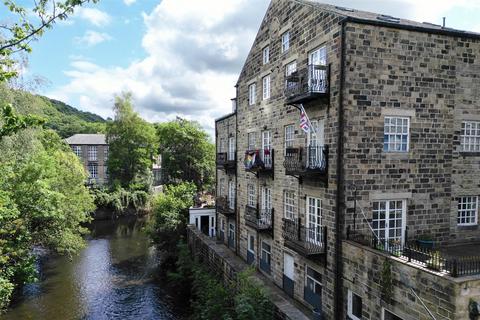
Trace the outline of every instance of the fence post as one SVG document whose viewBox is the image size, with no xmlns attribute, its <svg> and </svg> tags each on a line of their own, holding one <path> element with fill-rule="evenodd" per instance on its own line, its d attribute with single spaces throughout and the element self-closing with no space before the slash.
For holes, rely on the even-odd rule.
<svg viewBox="0 0 480 320">
<path fill-rule="evenodd" d="M 348 225 L 347 228 L 347 234 L 346 237 L 348 241 L 350 238 L 350 225 Z"/>
<path fill-rule="evenodd" d="M 405 232 L 405 237 L 404 242 L 407 243 L 408 243 L 408 231 L 409 227 L 407 226 L 406 225 Z"/>
<path fill-rule="evenodd" d="M 453 258 L 452 264 L 452 268 L 451 273 L 452 271 L 452 277 L 457 277 L 458 275 L 458 263 L 456 257 L 454 260 Z"/>
</svg>

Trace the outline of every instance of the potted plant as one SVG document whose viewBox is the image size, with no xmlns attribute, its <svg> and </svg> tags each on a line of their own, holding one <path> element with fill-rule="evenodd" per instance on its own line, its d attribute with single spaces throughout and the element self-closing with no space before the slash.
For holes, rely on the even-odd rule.
<svg viewBox="0 0 480 320">
<path fill-rule="evenodd" d="M 423 234 L 422 236 L 421 234 L 417 240 L 417 244 L 418 244 L 420 248 L 431 249 L 433 249 L 434 245 L 434 241 L 432 235 L 430 234 Z"/>
</svg>

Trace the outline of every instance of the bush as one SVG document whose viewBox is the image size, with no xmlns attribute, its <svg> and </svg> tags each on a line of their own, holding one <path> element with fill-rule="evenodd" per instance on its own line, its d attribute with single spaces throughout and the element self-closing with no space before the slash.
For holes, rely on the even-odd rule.
<svg viewBox="0 0 480 320">
<path fill-rule="evenodd" d="M 101 207 L 109 209 L 120 215 L 125 213 L 129 208 L 133 208 L 137 212 L 146 208 L 148 204 L 150 199 L 150 194 L 142 190 L 128 190 L 120 187 L 113 190 L 105 189 L 93 189 L 92 194 L 93 192 L 95 203 L 97 207 Z"/>
</svg>

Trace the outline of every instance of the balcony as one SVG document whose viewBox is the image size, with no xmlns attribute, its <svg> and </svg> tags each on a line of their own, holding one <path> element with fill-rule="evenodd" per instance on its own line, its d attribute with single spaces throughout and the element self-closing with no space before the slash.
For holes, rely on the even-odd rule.
<svg viewBox="0 0 480 320">
<path fill-rule="evenodd" d="M 287 104 L 298 104 L 303 103 L 320 98 L 328 98 L 329 94 L 329 85 L 328 81 L 329 71 L 329 67 L 322 65 L 308 65 L 306 69 L 299 70 L 293 73 L 286 78 L 285 89 L 284 91 Z"/>
<path fill-rule="evenodd" d="M 222 214 L 226 216 L 233 216 L 236 214 L 235 205 L 234 201 L 230 201 L 226 196 L 221 196 L 216 198 L 216 208 L 217 212 Z"/>
<path fill-rule="evenodd" d="M 285 174 L 293 176 L 320 179 L 326 179 L 328 174 L 328 146 L 309 146 L 305 148 L 287 148 L 286 151 L 284 164 L 285 170 Z"/>
<path fill-rule="evenodd" d="M 257 207 L 247 206 L 245 208 L 245 221 L 247 225 L 259 231 L 273 231 L 273 215 L 274 209 L 262 209 L 259 211 Z"/>
<path fill-rule="evenodd" d="M 285 242 L 285 246 L 297 252 L 306 257 L 312 258 L 324 255 L 326 252 L 326 240 L 327 230 L 325 226 L 319 226 L 315 228 L 307 228 L 301 225 L 299 219 L 292 220 L 288 219 L 283 219 L 283 235 Z"/>
<path fill-rule="evenodd" d="M 257 176 L 260 174 L 267 174 L 273 177 L 274 167 L 274 149 L 261 149 L 259 150 L 247 150 L 245 153 L 244 164 L 246 172 L 251 172 L 257 174 Z"/>
<path fill-rule="evenodd" d="M 225 171 L 234 173 L 236 169 L 236 153 L 229 153 L 225 152 L 223 153 L 217 153 L 216 158 L 216 165 L 217 169 L 225 170 Z"/>
</svg>

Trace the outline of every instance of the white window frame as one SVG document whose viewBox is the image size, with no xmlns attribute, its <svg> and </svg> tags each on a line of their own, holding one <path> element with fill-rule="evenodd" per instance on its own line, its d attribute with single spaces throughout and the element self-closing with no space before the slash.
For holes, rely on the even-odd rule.
<svg viewBox="0 0 480 320">
<path fill-rule="evenodd" d="M 81 158 L 82 156 L 82 147 L 78 145 L 73 145 L 72 147 L 72 151 L 74 152 L 77 157 Z"/>
<path fill-rule="evenodd" d="M 104 152 L 104 162 L 108 161 L 109 152 L 109 148 L 108 146 L 104 146 L 103 148 Z"/>
<path fill-rule="evenodd" d="M 284 129 L 284 146 L 285 150 L 294 146 L 295 136 L 295 125 L 291 124 L 290 125 L 286 125 Z"/>
<path fill-rule="evenodd" d="M 393 199 L 391 200 L 376 200 L 372 202 L 372 218 L 371 225 L 374 231 L 379 239 L 384 239 L 385 243 L 385 246 L 387 246 L 391 240 L 400 240 L 400 245 L 403 245 L 405 239 L 406 215 L 407 203 L 406 199 Z M 378 212 L 377 216 L 381 216 L 381 212 L 383 211 L 381 204 L 383 203 L 385 204 L 384 223 L 384 228 L 381 228 L 382 222 L 381 224 L 382 219 L 376 219 L 374 215 Z M 401 217 L 392 218 L 392 214 L 398 213 L 398 209 L 396 206 L 399 201 L 402 205 L 401 212 Z M 398 236 L 390 237 L 390 230 L 396 230 L 400 229 L 400 235 L 400 239 L 398 239 Z M 399 220 L 401 224 L 399 229 L 397 223 Z M 375 203 L 378 203 L 378 209 L 375 208 Z M 392 203 L 396 203 L 395 204 L 395 208 L 392 208 Z M 382 238 L 381 230 L 383 230 L 384 237 Z M 395 225 L 391 226 L 393 220 L 394 224 Z M 376 223 L 378 227 L 375 226 Z"/>
<path fill-rule="evenodd" d="M 309 281 L 307 280 L 311 280 L 313 282 L 314 286 L 314 288 L 313 292 L 316 293 L 317 293 L 315 289 L 316 286 L 315 285 L 319 285 L 321 289 L 319 290 L 323 290 L 322 279 L 319 280 L 312 277 L 313 276 L 308 275 L 308 269 L 310 269 L 312 270 L 321 276 L 321 273 L 307 265 L 306 263 L 305 265 L 305 287 L 309 287 Z"/>
<path fill-rule="evenodd" d="M 270 74 L 265 76 L 262 79 L 262 90 L 263 94 L 262 96 L 263 100 L 267 100 L 270 99 L 271 95 L 271 76 Z"/>
<path fill-rule="evenodd" d="M 362 318 L 361 314 L 360 317 L 360 318 L 353 314 L 353 295 L 359 297 L 362 304 L 362 312 L 363 310 L 363 300 L 361 296 L 355 293 L 350 290 L 348 290 L 348 297 L 347 308 L 347 312 L 348 318 L 349 316 L 351 320 L 361 320 Z"/>
<path fill-rule="evenodd" d="M 247 134 L 247 138 L 248 150 L 254 150 L 256 146 L 256 132 L 250 132 Z"/>
<path fill-rule="evenodd" d="M 291 75 L 295 72 L 297 71 L 297 64 L 296 60 L 291 62 L 287 64 L 286 63 L 285 70 L 285 76 L 287 77 Z"/>
<path fill-rule="evenodd" d="M 462 121 L 461 136 L 460 135 L 461 149 L 462 152 L 480 152 L 480 121 Z"/>
<path fill-rule="evenodd" d="M 270 58 L 270 55 L 269 46 L 267 46 L 263 48 L 262 53 L 263 61 L 263 65 L 268 64 L 270 61 L 269 56 Z"/>
<path fill-rule="evenodd" d="M 256 102 L 256 83 L 253 83 L 248 86 L 249 98 L 249 104 L 250 106 L 255 104 Z"/>
<path fill-rule="evenodd" d="M 268 265 L 271 266 L 271 251 L 272 247 L 271 244 L 267 243 L 266 241 L 262 241 L 261 244 L 261 259 L 266 262 L 268 262 Z M 264 245 L 268 246 L 268 251 L 267 248 L 264 248 Z M 266 257 L 269 259 L 264 259 L 264 257 Z"/>
<path fill-rule="evenodd" d="M 98 153 L 97 146 L 91 145 L 89 146 L 88 147 L 88 161 L 97 161 L 98 158 L 97 157 Z"/>
<path fill-rule="evenodd" d="M 308 196 L 306 198 L 306 203 L 305 207 L 306 211 L 306 219 L 307 223 L 306 224 L 309 231 L 306 236 L 306 240 L 312 243 L 322 245 L 322 221 L 323 217 L 322 202 L 320 198 Z"/>
<path fill-rule="evenodd" d="M 228 196 L 229 208 L 231 209 L 235 209 L 235 181 L 231 180 L 229 180 L 228 185 Z"/>
<path fill-rule="evenodd" d="M 95 163 L 89 163 L 88 165 L 88 169 L 90 178 L 94 179 L 98 178 L 98 165 Z"/>
<path fill-rule="evenodd" d="M 235 142 L 235 137 L 229 137 L 228 154 L 228 161 L 234 161 L 235 159 L 235 151 L 236 147 Z"/>
<path fill-rule="evenodd" d="M 295 192 L 287 190 L 285 190 L 284 193 L 284 218 L 290 220 L 294 220 L 295 218 L 295 203 L 296 197 Z"/>
<path fill-rule="evenodd" d="M 382 307 L 382 320 L 385 320 L 385 311 L 386 311 L 395 316 L 401 319 L 404 319 L 393 312 L 387 309 Z"/>
<path fill-rule="evenodd" d="M 282 43 L 281 44 L 281 52 L 284 53 L 288 51 L 290 47 L 290 31 L 287 31 L 282 34 L 281 39 Z"/>
<path fill-rule="evenodd" d="M 268 187 L 263 187 L 262 190 L 262 194 L 261 209 L 264 210 L 268 210 L 272 209 L 272 189 Z"/>
<path fill-rule="evenodd" d="M 255 185 L 250 183 L 248 184 L 247 185 L 247 205 L 251 207 L 256 207 L 256 194 Z"/>
<path fill-rule="evenodd" d="M 385 116 L 384 119 L 384 132 L 383 147 L 383 151 L 389 153 L 408 153 L 410 148 L 409 149 L 410 139 L 410 117 L 396 116 Z M 404 144 L 403 138 L 406 134 L 406 147 L 404 151 L 402 147 Z M 387 144 L 386 140 L 387 135 L 389 138 Z M 406 126 L 404 125 L 403 121 L 406 121 Z M 402 122 L 399 126 L 398 121 Z M 392 124 L 392 121 L 395 121 L 395 124 Z M 390 146 L 393 145 L 393 147 Z"/>
<path fill-rule="evenodd" d="M 248 239 L 247 250 L 252 253 L 254 254 L 255 252 L 255 237 L 254 235 L 249 233 L 248 235 Z"/>
<path fill-rule="evenodd" d="M 235 241 L 235 225 L 233 223 L 229 223 L 228 238 L 234 239 L 232 240 Z M 233 235 L 233 237 L 230 236 Z"/>
<path fill-rule="evenodd" d="M 478 224 L 479 200 L 479 196 L 462 196 L 457 198 L 457 226 L 473 226 Z M 465 221 L 471 221 L 473 217 L 473 222 L 459 222 L 463 219 Z M 462 206 L 465 208 L 460 208 Z M 462 217 L 462 212 L 464 214 Z"/>
<path fill-rule="evenodd" d="M 219 196 L 223 196 L 223 191 L 225 183 L 225 178 L 221 178 L 219 179 L 218 190 L 218 194 Z"/>
</svg>

